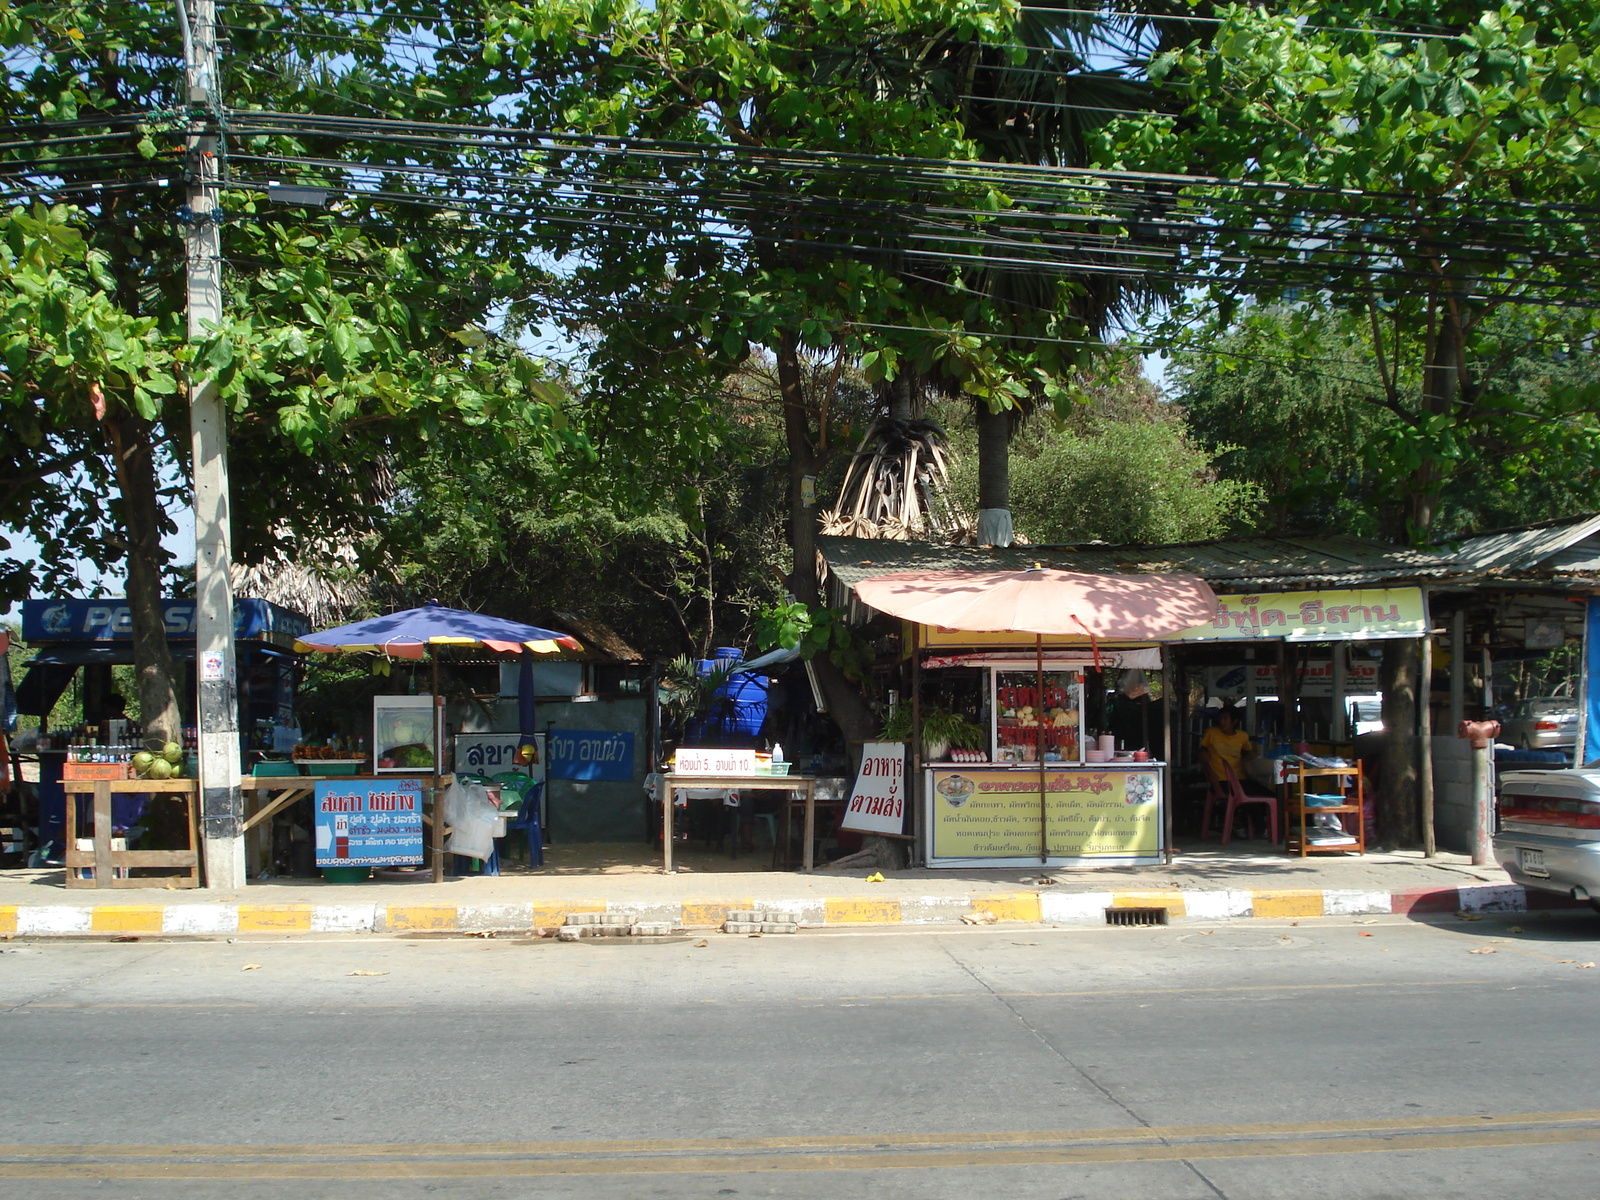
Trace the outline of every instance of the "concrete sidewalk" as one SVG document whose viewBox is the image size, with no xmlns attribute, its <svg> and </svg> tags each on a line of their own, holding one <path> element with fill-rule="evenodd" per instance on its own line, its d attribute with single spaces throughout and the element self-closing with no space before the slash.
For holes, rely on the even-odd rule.
<svg viewBox="0 0 1600 1200">
<path fill-rule="evenodd" d="M 1212 848 L 1179 854 L 1171 866 L 1120 870 L 906 870 L 874 883 L 862 871 L 803 874 L 767 871 L 664 874 L 642 870 L 626 873 L 547 872 L 452 879 L 443 884 L 373 882 L 339 885 L 296 879 L 264 880 L 237 891 L 126 889 L 95 891 L 64 889 L 60 870 L 0 872 L 0 936 L 203 935 L 244 933 L 549 932 L 573 914 L 592 914 L 690 929 L 717 928 L 733 913 L 763 909 L 805 926 L 936 924 L 971 920 L 1105 925 L 1109 908 L 1160 908 L 1170 920 L 1211 920 L 1369 914 L 1522 911 L 1530 907 L 1566 906 L 1562 898 L 1526 893 L 1497 867 L 1473 867 L 1463 856 L 1443 854 L 1429 860 L 1414 852 L 1300 859 L 1277 854 Z"/>
</svg>

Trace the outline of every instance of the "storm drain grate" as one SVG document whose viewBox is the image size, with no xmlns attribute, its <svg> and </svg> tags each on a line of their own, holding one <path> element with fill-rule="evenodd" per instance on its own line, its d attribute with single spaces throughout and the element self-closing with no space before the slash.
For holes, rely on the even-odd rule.
<svg viewBox="0 0 1600 1200">
<path fill-rule="evenodd" d="M 1164 907 L 1115 907 L 1105 909 L 1106 923 L 1112 926 L 1164 926 L 1168 924 L 1168 909 Z"/>
</svg>

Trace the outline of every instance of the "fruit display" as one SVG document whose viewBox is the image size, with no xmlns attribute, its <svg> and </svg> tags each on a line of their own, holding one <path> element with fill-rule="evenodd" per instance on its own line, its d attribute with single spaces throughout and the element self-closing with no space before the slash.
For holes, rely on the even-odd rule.
<svg viewBox="0 0 1600 1200">
<path fill-rule="evenodd" d="M 157 750 L 141 750 L 132 756 L 132 764 L 138 777 L 153 780 L 163 780 L 183 778 L 185 769 L 185 754 L 183 746 L 176 742 L 166 742 Z"/>
<path fill-rule="evenodd" d="M 1042 688 L 1037 674 L 1032 672 L 997 672 L 995 681 L 996 757 L 1001 762 L 1030 762 L 1040 760 L 1076 760 L 1079 754 L 1079 734 L 1078 689 L 1074 676 L 1065 672 L 1045 672 Z"/>
</svg>

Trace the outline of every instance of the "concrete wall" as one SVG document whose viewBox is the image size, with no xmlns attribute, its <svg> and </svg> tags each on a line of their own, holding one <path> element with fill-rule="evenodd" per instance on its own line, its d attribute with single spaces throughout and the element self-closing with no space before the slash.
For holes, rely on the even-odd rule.
<svg viewBox="0 0 1600 1200">
<path fill-rule="evenodd" d="M 1437 736 L 1432 739 L 1432 757 L 1434 776 L 1434 821 L 1437 844 L 1441 849 L 1458 853 L 1471 853 L 1473 816 L 1472 775 L 1472 752 L 1469 740 L 1454 736 Z"/>
</svg>

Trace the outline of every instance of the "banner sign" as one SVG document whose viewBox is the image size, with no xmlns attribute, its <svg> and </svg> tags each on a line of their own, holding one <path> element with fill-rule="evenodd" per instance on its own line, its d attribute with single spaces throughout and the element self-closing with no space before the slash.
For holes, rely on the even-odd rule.
<svg viewBox="0 0 1600 1200">
<path fill-rule="evenodd" d="M 415 864 L 423 861 L 422 782 L 415 778 L 325 780 L 315 783 L 314 809 L 316 862 L 319 867 L 362 866 Z"/>
<path fill-rule="evenodd" d="M 1420 587 L 1294 592 L 1218 596 L 1219 612 L 1213 621 L 1183 631 L 1164 640 L 1199 641 L 1221 641 L 1279 638 L 1295 642 L 1421 638 L 1427 630 L 1425 607 Z"/>
<path fill-rule="evenodd" d="M 132 621 L 129 607 L 125 599 L 86 600 L 70 599 L 62 600 L 31 600 L 22 602 L 22 637 L 27 642 L 96 641 L 124 642 L 132 639 Z M 308 618 L 261 599 L 243 598 L 234 601 L 234 635 L 241 639 L 259 639 L 288 643 L 311 632 Z M 192 601 L 168 599 L 162 601 L 164 631 L 169 638 L 192 639 L 196 636 L 196 604 Z"/>
<path fill-rule="evenodd" d="M 552 779 L 592 781 L 630 781 L 634 774 L 634 735 L 630 732 L 621 732 L 553 729 L 548 736 L 548 776 Z"/>
<path fill-rule="evenodd" d="M 1075 858 L 1156 856 L 1160 848 L 1160 789 L 1158 772 L 1135 770 L 1051 770 L 1045 776 L 1044 831 L 1041 827 L 1040 780 L 1036 770 L 931 770 L 930 817 L 931 840 L 930 859 L 1039 859 L 1042 841 L 1050 857 Z"/>
<path fill-rule="evenodd" d="M 673 773 L 680 775 L 755 775 L 756 764 L 755 750 L 696 748 L 680 748 L 675 755 Z"/>
<path fill-rule="evenodd" d="M 868 742 L 863 745 L 861 764 L 841 825 L 843 829 L 865 832 L 899 834 L 903 832 L 905 804 L 905 742 Z"/>
<path fill-rule="evenodd" d="M 1258 696 L 1278 696 L 1276 664 L 1268 663 L 1249 663 L 1244 665 L 1205 668 L 1207 695 L 1227 699 L 1238 699 L 1252 694 Z M 1330 697 L 1334 694 L 1332 661 L 1327 658 L 1308 662 L 1299 677 L 1299 695 L 1306 697 Z M 1378 693 L 1378 660 L 1347 662 L 1344 693 L 1347 697 Z"/>
<path fill-rule="evenodd" d="M 455 735 L 453 768 L 460 773 L 491 776 L 507 771 L 514 771 L 538 779 L 544 779 L 545 749 L 545 734 L 535 733 L 539 762 L 532 764 L 520 764 L 515 761 L 515 753 L 524 740 L 518 733 L 473 733 Z"/>
<path fill-rule="evenodd" d="M 1298 642 L 1418 638 L 1426 631 L 1426 613 L 1421 589 L 1416 587 L 1289 592 L 1218 596 L 1219 612 L 1215 620 L 1160 639 L 1128 639 L 1140 641 L 1225 641 L 1278 638 Z M 925 647 L 1034 646 L 1034 636 L 1012 632 L 979 632 L 923 627 L 919 641 Z M 1091 650 L 1088 636 L 1050 635 L 1042 637 L 1042 647 Z"/>
</svg>

